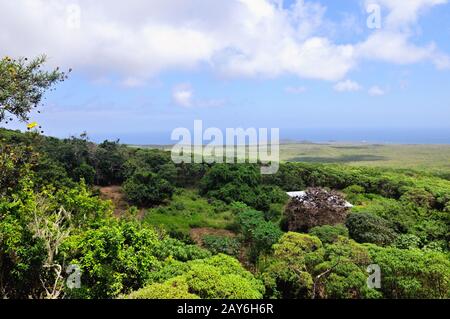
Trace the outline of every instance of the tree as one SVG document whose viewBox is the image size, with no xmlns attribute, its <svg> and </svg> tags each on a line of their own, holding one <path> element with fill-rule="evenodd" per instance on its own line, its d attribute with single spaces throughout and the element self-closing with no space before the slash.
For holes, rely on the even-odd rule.
<svg viewBox="0 0 450 319">
<path fill-rule="evenodd" d="M 63 241 L 69 236 L 71 231 L 69 222 L 70 218 L 70 214 L 61 206 L 56 213 L 48 214 L 45 210 L 45 199 L 39 203 L 40 211 L 34 211 L 34 218 L 29 226 L 34 235 L 34 237 L 39 239 L 44 246 L 47 254 L 42 266 L 43 270 L 39 278 L 42 284 L 45 294 L 44 298 L 49 299 L 56 299 L 63 293 L 64 285 L 63 265 L 56 260 L 58 252 Z"/>
<path fill-rule="evenodd" d="M 344 199 L 341 194 L 335 191 L 330 191 L 320 188 L 308 188 L 304 196 L 292 198 L 288 204 L 285 211 L 285 216 L 287 227 L 289 231 L 306 231 L 311 228 L 316 226 L 340 224 L 344 222 L 348 212 L 348 208 Z"/>
<path fill-rule="evenodd" d="M 339 237 L 334 243 L 323 246 L 320 240 L 316 237 L 304 234 L 290 232 L 285 234 L 273 248 L 274 252 L 272 256 L 260 258 L 259 266 L 266 288 L 266 297 L 289 298 L 293 299 L 302 298 L 376 298 L 381 297 L 381 293 L 367 288 L 366 281 L 367 277 L 366 268 L 371 261 L 368 251 L 365 247 L 345 237 Z"/>
<path fill-rule="evenodd" d="M 96 172 L 95 180 L 97 184 L 102 185 L 118 184 L 123 182 L 125 175 L 126 148 L 117 141 L 113 142 L 109 141 L 104 141 L 95 148 L 92 161 Z"/>
<path fill-rule="evenodd" d="M 165 200 L 171 198 L 175 188 L 167 181 L 156 174 L 145 170 L 139 170 L 133 174 L 130 178 L 125 181 L 123 188 L 127 198 L 132 204 L 143 206 L 151 206 L 162 203 Z"/>
<path fill-rule="evenodd" d="M 346 225 L 349 231 L 350 237 L 360 243 L 373 243 L 379 245 L 389 245 L 394 241 L 398 234 L 395 232 L 393 224 L 381 217 L 367 213 L 355 213 L 349 215 L 346 221 Z"/>
<path fill-rule="evenodd" d="M 332 225 L 316 226 L 309 230 L 310 235 L 318 237 L 322 242 L 322 243 L 326 243 L 329 244 L 334 242 L 337 241 L 340 236 L 344 237 L 348 237 L 348 230 L 344 225 L 338 224 L 339 225 L 331 226 Z"/>
<path fill-rule="evenodd" d="M 166 298 L 171 296 L 179 298 L 225 299 L 262 299 L 264 292 L 264 287 L 261 281 L 257 279 L 248 271 L 243 268 L 239 261 L 232 257 L 223 254 L 219 254 L 205 259 L 193 260 L 183 264 L 170 261 L 154 277 L 159 279 L 145 287 L 128 295 L 126 298 Z"/>
<path fill-rule="evenodd" d="M 260 262 L 262 275 L 261 275 L 266 287 L 266 297 L 273 298 L 294 299 L 311 298 L 314 282 L 313 275 L 312 275 L 315 265 L 323 261 L 325 252 L 323 248 L 322 244 L 318 238 L 304 234 L 290 232 L 283 235 L 277 244 L 273 246 L 274 253 L 265 260 L 263 256 Z"/>
<path fill-rule="evenodd" d="M 13 116 L 22 121 L 27 121 L 29 112 L 40 103 L 44 93 L 57 83 L 63 81 L 67 78 L 66 74 L 56 69 L 50 72 L 41 70 L 43 65 L 46 61 L 46 56 L 43 55 L 30 61 L 27 58 L 13 59 L 6 57 L 0 60 L 0 122 L 4 121 L 9 116 Z"/>
<path fill-rule="evenodd" d="M 237 214 L 237 221 L 240 230 L 250 247 L 249 256 L 252 261 L 256 260 L 260 254 L 266 253 L 270 251 L 273 244 L 275 244 L 283 234 L 278 225 L 264 219 L 264 213 L 255 210 L 247 209 Z"/>
<path fill-rule="evenodd" d="M 385 248 L 373 245 L 368 245 L 369 252 L 374 263 L 378 264 L 382 272 L 382 280 L 381 289 L 385 298 L 390 298 L 436 299 L 446 299 L 450 298 L 450 261 L 447 254 L 430 251 L 422 251 L 418 249 L 412 249 L 408 250 L 391 247 Z"/>
</svg>

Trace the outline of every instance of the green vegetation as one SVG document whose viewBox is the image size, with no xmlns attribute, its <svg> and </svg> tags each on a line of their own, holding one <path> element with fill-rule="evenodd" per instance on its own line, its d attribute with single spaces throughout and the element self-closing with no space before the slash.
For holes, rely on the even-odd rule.
<svg viewBox="0 0 450 319">
<path fill-rule="evenodd" d="M 354 166 L 391 168 L 400 169 L 413 169 L 423 171 L 429 171 L 448 176 L 448 172 L 450 168 L 450 164 L 448 160 L 450 157 L 450 145 L 402 145 L 398 144 L 338 143 L 324 143 L 320 144 L 308 143 L 288 143 L 280 145 L 280 152 L 281 160 L 285 161 L 330 164 L 344 164 Z"/>
<path fill-rule="evenodd" d="M 50 89 L 53 85 L 61 81 L 64 81 L 67 77 L 64 72 L 61 72 L 57 69 L 51 72 L 42 71 L 43 64 L 47 61 L 44 55 L 30 61 L 26 58 L 21 58 L 17 60 L 9 57 L 5 57 L 0 60 L 0 122 L 12 120 L 11 116 L 15 117 L 23 121 L 27 121 L 29 112 L 39 104 L 46 90 Z"/>
<path fill-rule="evenodd" d="M 279 171 L 273 175 L 261 176 L 258 164 L 174 164 L 166 151 L 126 147 L 117 141 L 98 144 L 89 141 L 87 135 L 62 139 L 43 136 L 36 131 L 22 132 L 0 129 L 0 298 L 139 298 L 214 298 L 218 299 L 303 298 L 450 298 L 450 175 L 427 171 L 311 163 L 281 163 Z M 369 288 L 367 266 L 377 263 L 381 272 L 381 288 Z M 27 104 L 17 100 L 13 92 L 6 91 L 8 96 L 1 99 L 13 101 L 19 117 L 28 112 Z M 117 189 L 125 205 L 113 206 L 117 198 L 106 199 L 101 187 Z M 289 199 L 285 192 L 306 189 L 304 198 Z M 69 269 L 79 269 L 79 286 L 68 285 L 74 279 Z M 355 207 L 344 207 L 349 200 Z"/>
<path fill-rule="evenodd" d="M 175 193 L 169 204 L 149 209 L 147 211 L 143 220 L 144 223 L 158 227 L 163 227 L 173 235 L 183 238 L 189 235 L 190 229 L 194 228 L 205 227 L 223 229 L 231 228 L 234 222 L 232 213 L 230 208 L 223 203 L 214 200 L 210 201 L 202 197 L 195 190 L 187 189 Z"/>
</svg>

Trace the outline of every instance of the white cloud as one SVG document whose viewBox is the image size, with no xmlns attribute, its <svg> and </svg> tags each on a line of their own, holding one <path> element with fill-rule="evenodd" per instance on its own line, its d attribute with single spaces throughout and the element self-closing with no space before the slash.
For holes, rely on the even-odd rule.
<svg viewBox="0 0 450 319">
<path fill-rule="evenodd" d="M 347 80 L 336 83 L 334 86 L 334 90 L 338 91 L 339 92 L 353 92 L 358 91 L 362 89 L 362 86 L 358 83 L 354 81 L 350 80 Z"/>
<path fill-rule="evenodd" d="M 301 94 L 307 91 L 307 88 L 303 86 L 289 86 L 284 89 L 285 91 L 286 92 L 292 94 Z"/>
<path fill-rule="evenodd" d="M 173 90 L 172 96 L 175 103 L 180 106 L 185 107 L 191 107 L 193 104 L 193 96 L 194 94 L 192 89 L 190 85 L 188 84 L 181 84 L 177 86 L 176 86 Z"/>
<path fill-rule="evenodd" d="M 449 1 L 447 0 L 383 0 L 366 0 L 366 3 L 377 3 L 383 6 L 388 10 L 388 14 L 383 25 L 388 28 L 396 28 L 403 27 L 409 24 L 416 22 L 420 14 L 432 7 L 438 5 L 445 4 Z"/>
<path fill-rule="evenodd" d="M 183 83 L 175 86 L 172 91 L 172 98 L 175 104 L 182 107 L 189 108 L 193 107 L 198 108 L 204 108 L 219 107 L 225 104 L 225 101 L 221 99 L 196 99 L 193 89 L 189 83 Z"/>
<path fill-rule="evenodd" d="M 386 94 L 385 90 L 384 90 L 378 86 L 373 86 L 368 90 L 368 94 L 371 96 L 382 96 Z"/>
<path fill-rule="evenodd" d="M 447 55 L 439 51 L 433 43 L 423 46 L 414 45 L 411 40 L 414 35 L 409 28 L 416 22 L 422 12 L 448 0 L 377 0 L 388 12 L 383 30 L 374 33 L 361 42 L 336 44 L 326 29 L 325 7 L 317 1 L 298 0 L 287 9 L 280 5 L 280 0 L 186 0 L 144 1 L 100 0 L 96 1 L 80 0 L 30 0 L 12 1 L 0 0 L 0 10 L 2 17 L 0 24 L 0 54 L 32 56 L 46 52 L 50 57 L 50 63 L 90 73 L 94 79 L 112 75 L 120 75 L 123 85 L 134 87 L 141 84 L 150 77 L 167 70 L 183 70 L 206 66 L 224 75 L 242 77 L 275 77 L 283 75 L 294 75 L 299 77 L 335 81 L 342 80 L 363 58 L 403 64 L 430 61 L 440 68 L 450 67 L 450 60 Z M 80 4 L 80 28 L 74 28 L 67 8 L 74 3 Z"/>
</svg>

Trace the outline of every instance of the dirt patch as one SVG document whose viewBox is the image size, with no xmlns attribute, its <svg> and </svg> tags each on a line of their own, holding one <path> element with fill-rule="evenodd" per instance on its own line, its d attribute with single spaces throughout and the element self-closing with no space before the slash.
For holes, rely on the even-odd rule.
<svg viewBox="0 0 450 319">
<path fill-rule="evenodd" d="M 111 200 L 114 206 L 114 216 L 119 217 L 123 216 L 125 212 L 130 206 L 126 200 L 123 192 L 121 186 L 115 185 L 110 186 L 100 187 L 98 189 L 101 199 L 106 200 Z M 140 209 L 137 218 L 142 219 L 145 213 L 145 209 Z"/>
<path fill-rule="evenodd" d="M 205 228 L 194 228 L 190 230 L 190 236 L 195 243 L 200 246 L 204 245 L 203 244 L 202 238 L 206 235 L 210 235 L 226 237 L 236 237 L 236 234 L 228 230 L 222 229 L 218 229 L 203 227 Z"/>
<path fill-rule="evenodd" d="M 111 200 L 114 205 L 114 215 L 118 217 L 122 216 L 125 211 L 129 208 L 129 206 L 125 199 L 125 197 L 120 186 L 112 185 L 114 186 L 99 187 L 98 191 L 99 189 L 100 198 L 104 200 Z"/>
</svg>

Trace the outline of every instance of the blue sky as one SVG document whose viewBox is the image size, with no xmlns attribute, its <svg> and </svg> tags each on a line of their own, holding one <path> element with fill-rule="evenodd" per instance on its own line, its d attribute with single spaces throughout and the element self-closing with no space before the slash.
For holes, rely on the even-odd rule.
<svg viewBox="0 0 450 319">
<path fill-rule="evenodd" d="M 0 0 L 0 9 L 7 18 L 0 21 L 0 55 L 29 56 L 45 53 L 49 56 L 49 65 L 74 68 L 71 78 L 48 95 L 40 113 L 31 117 L 44 127 L 46 134 L 64 137 L 86 131 L 95 139 L 118 138 L 131 143 L 158 143 L 167 141 L 171 131 L 177 127 L 192 128 L 194 119 L 204 120 L 204 126 L 225 127 L 278 127 L 285 138 L 377 140 L 376 131 L 380 141 L 390 141 L 388 132 L 413 132 L 426 134 L 418 142 L 449 142 L 450 122 L 450 5 L 446 0 L 302 1 L 236 0 L 201 1 L 197 0 L 139 1 L 86 1 Z M 367 28 L 367 5 L 376 3 L 380 7 L 381 29 Z M 24 128 L 24 123 L 12 123 L 11 128 Z"/>
</svg>

